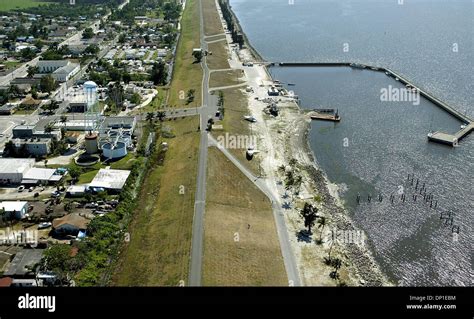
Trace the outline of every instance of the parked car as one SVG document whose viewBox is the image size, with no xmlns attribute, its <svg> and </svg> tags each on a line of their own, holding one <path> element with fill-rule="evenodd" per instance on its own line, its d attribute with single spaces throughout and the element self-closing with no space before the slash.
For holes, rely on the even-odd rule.
<svg viewBox="0 0 474 319">
<path fill-rule="evenodd" d="M 23 192 L 25 188 L 23 185 L 21 186 L 20 186 L 17 188 L 18 192 Z"/>
<path fill-rule="evenodd" d="M 52 223 L 50 222 L 43 222 L 38 225 L 38 229 L 43 229 L 48 228 L 52 226 Z"/>
</svg>

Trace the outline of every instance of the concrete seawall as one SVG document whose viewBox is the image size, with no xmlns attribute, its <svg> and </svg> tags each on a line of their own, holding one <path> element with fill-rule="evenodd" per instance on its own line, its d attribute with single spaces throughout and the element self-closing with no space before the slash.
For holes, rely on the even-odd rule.
<svg viewBox="0 0 474 319">
<path fill-rule="evenodd" d="M 427 136 L 429 141 L 436 142 L 453 146 L 457 146 L 459 141 L 474 130 L 474 121 L 451 106 L 435 97 L 430 93 L 422 89 L 403 76 L 388 68 L 372 66 L 358 63 L 340 62 L 322 62 L 318 63 L 304 62 L 269 62 L 268 66 L 287 67 L 351 67 L 355 69 L 383 72 L 387 75 L 404 84 L 411 86 L 417 90 L 421 96 L 428 100 L 435 105 L 441 108 L 462 122 L 466 126 L 454 134 L 450 134 L 439 132 L 430 132 Z"/>
</svg>

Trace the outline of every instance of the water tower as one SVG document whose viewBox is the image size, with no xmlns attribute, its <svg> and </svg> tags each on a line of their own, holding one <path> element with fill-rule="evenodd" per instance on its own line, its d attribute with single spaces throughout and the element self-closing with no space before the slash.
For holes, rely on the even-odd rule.
<svg viewBox="0 0 474 319">
<path fill-rule="evenodd" d="M 88 81 L 84 83 L 84 92 L 86 104 L 86 109 L 84 115 L 84 129 L 89 131 L 85 138 L 86 148 L 87 153 L 90 154 L 96 153 L 98 150 L 98 129 L 100 125 L 100 110 L 97 95 L 97 84 L 92 81 Z"/>
</svg>

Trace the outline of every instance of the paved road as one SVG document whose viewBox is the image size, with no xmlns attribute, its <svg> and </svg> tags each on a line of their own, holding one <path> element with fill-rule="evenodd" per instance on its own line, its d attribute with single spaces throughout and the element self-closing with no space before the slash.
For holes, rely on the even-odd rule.
<svg viewBox="0 0 474 319">
<path fill-rule="evenodd" d="M 189 286 L 201 286 L 203 246 L 204 222 L 204 218 L 206 193 L 206 178 L 207 166 L 208 144 L 208 134 L 206 130 L 207 124 L 210 114 L 210 109 L 209 105 L 210 101 L 209 91 L 209 70 L 207 64 L 207 58 L 204 57 L 201 64 L 203 70 L 202 89 L 202 104 L 200 120 L 201 135 L 200 140 L 197 183 L 195 198 L 192 236 L 191 259 L 190 263 Z M 207 44 L 205 40 L 203 15 L 202 4 L 202 0 L 199 0 L 200 12 L 200 40 L 202 49 L 207 51 Z"/>
<path fill-rule="evenodd" d="M 232 161 L 236 167 L 260 189 L 272 201 L 272 207 L 284 263 L 288 278 L 288 284 L 291 286 L 300 286 L 301 284 L 296 262 L 290 242 L 283 213 L 282 206 L 278 193 L 275 194 L 264 179 L 255 176 L 231 154 L 227 149 L 220 147 L 214 138 L 204 130 L 201 130 L 201 137 L 198 170 L 198 175 L 193 228 L 191 258 L 189 281 L 189 286 L 199 286 L 201 283 L 202 267 L 204 222 L 206 183 L 206 174 L 208 146 L 213 145 L 218 147 L 228 159 Z M 204 72 L 203 79 L 203 106 L 201 109 L 201 128 L 205 128 L 207 124 L 207 120 L 217 111 L 217 104 L 215 100 L 215 96 L 210 95 L 209 90 L 209 76 L 210 72 L 206 62 L 206 57 L 201 64 Z M 207 44 L 205 40 L 203 17 L 202 10 L 202 4 L 200 0 L 201 42 L 201 46 L 203 50 L 207 50 Z M 245 83 L 234 87 L 246 85 Z"/>
</svg>

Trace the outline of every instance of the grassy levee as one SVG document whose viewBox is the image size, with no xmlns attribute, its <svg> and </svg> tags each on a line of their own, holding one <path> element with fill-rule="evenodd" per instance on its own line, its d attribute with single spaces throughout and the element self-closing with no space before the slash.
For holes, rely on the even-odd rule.
<svg viewBox="0 0 474 319">
<path fill-rule="evenodd" d="M 209 86 L 212 90 L 212 88 L 229 86 L 236 85 L 244 83 L 244 81 L 243 74 L 241 70 L 228 70 L 226 71 L 216 71 L 211 73 L 209 82 Z"/>
<path fill-rule="evenodd" d="M 205 22 L 204 28 L 204 32 L 206 36 L 211 36 L 219 34 L 223 34 L 224 32 L 221 21 L 216 8 L 215 0 L 202 0 L 203 17 Z"/>
<path fill-rule="evenodd" d="M 177 48 L 174 67 L 172 80 L 170 86 L 168 105 L 181 108 L 190 106 L 186 104 L 186 93 L 191 89 L 195 89 L 194 100 L 199 104 L 201 103 L 202 89 L 202 69 L 200 64 L 195 62 L 192 52 L 193 48 L 200 48 L 200 20 L 199 1 L 195 0 L 188 0 L 181 21 L 181 34 Z"/>
<path fill-rule="evenodd" d="M 160 140 L 169 143 L 169 148 L 165 155 L 164 162 L 153 165 L 147 173 L 139 196 L 138 203 L 133 220 L 129 228 L 130 242 L 125 245 L 117 270 L 113 278 L 113 284 L 117 286 L 174 286 L 179 284 L 181 280 L 187 282 L 189 266 L 197 170 L 199 139 L 199 133 L 197 129 L 199 121 L 197 117 L 190 117 L 173 121 L 167 121 L 162 124 L 169 127 L 177 137 L 171 138 L 164 138 Z"/>
<path fill-rule="evenodd" d="M 208 44 L 208 49 L 213 53 L 207 57 L 207 62 L 209 69 L 213 70 L 220 69 L 226 69 L 230 68 L 228 60 L 229 55 L 227 47 L 227 43 L 226 40 Z"/>
<path fill-rule="evenodd" d="M 270 200 L 249 180 L 219 151 L 214 147 L 209 149 L 207 181 L 208 188 L 206 202 L 203 271 L 203 284 L 209 286 L 264 286 L 287 285 L 287 279 L 273 215 Z"/>
<path fill-rule="evenodd" d="M 243 119 L 244 116 L 249 114 L 247 97 L 242 88 L 233 88 L 221 90 L 224 94 L 224 112 L 225 116 L 221 122 L 217 122 L 216 124 L 223 124 L 223 130 L 216 130 L 212 132 L 212 135 L 217 138 L 220 136 L 225 136 L 226 133 L 233 136 L 254 136 L 254 133 L 251 128 L 251 124 Z M 251 161 L 246 160 L 246 148 L 232 148 L 228 150 L 237 157 L 239 161 L 252 171 L 257 176 L 261 173 L 260 168 L 260 155 L 257 153 Z M 256 146 L 258 150 L 258 139 Z"/>
</svg>

